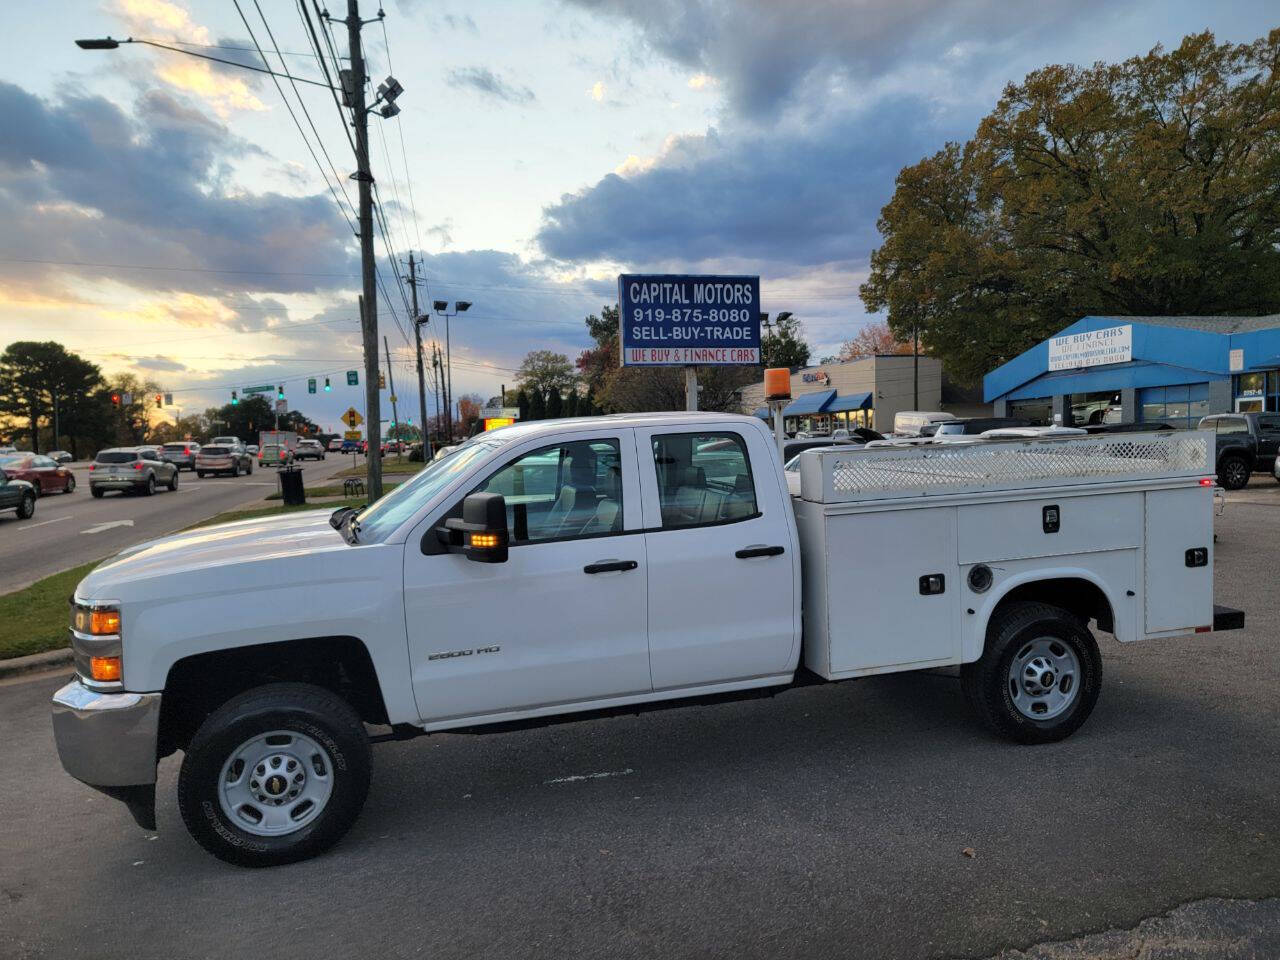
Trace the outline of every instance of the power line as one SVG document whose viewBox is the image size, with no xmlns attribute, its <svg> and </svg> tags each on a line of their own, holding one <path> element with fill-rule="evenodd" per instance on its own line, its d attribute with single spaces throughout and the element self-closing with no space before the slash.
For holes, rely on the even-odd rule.
<svg viewBox="0 0 1280 960">
<path fill-rule="evenodd" d="M 336 51 L 332 51 L 334 62 L 334 73 L 331 75 L 313 23 L 306 5 L 306 0 L 298 0 L 298 5 L 308 40 L 316 52 L 317 57 L 330 88 L 331 97 L 337 110 L 342 127 L 354 155 L 356 151 L 354 139 L 341 103 L 338 97 L 336 79 L 340 80 L 340 66 Z"/>
</svg>

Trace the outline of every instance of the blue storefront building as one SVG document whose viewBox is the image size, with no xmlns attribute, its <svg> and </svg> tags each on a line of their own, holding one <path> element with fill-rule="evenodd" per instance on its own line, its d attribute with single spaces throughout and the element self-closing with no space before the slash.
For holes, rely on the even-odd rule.
<svg viewBox="0 0 1280 960">
<path fill-rule="evenodd" d="M 1166 423 L 1176 428 L 1194 428 L 1200 418 L 1211 413 L 1280 411 L 1280 315 L 1254 317 L 1086 317 L 985 375 L 984 398 L 993 404 L 996 416 L 1022 416 L 1036 423 L 1074 425 L 1102 422 Z"/>
</svg>

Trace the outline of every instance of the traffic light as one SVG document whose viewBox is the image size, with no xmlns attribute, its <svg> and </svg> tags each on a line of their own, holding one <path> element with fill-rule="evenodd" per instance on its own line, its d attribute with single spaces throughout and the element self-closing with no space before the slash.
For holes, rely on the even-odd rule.
<svg viewBox="0 0 1280 960">
<path fill-rule="evenodd" d="M 285 399 L 284 389 L 283 385 L 278 385 L 277 399 L 281 400 Z"/>
<path fill-rule="evenodd" d="M 112 405 L 117 407 L 121 405 L 121 398 L 119 393 L 112 392 L 110 398 Z"/>
<path fill-rule="evenodd" d="M 324 392 L 331 392 L 331 388 L 330 381 L 329 377 L 325 377 L 324 388 Z"/>
<path fill-rule="evenodd" d="M 385 372 L 379 371 L 378 378 L 378 388 L 381 390 L 386 388 Z"/>
<path fill-rule="evenodd" d="M 234 389 L 231 393 L 231 405 L 238 405 L 239 401 L 237 393 Z"/>
<path fill-rule="evenodd" d="M 160 394 L 155 395 L 156 407 L 161 409 L 163 406 L 163 396 Z"/>
</svg>

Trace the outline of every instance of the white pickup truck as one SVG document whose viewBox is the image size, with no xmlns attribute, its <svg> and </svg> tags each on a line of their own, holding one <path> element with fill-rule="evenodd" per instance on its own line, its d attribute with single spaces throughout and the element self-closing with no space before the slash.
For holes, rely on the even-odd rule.
<svg viewBox="0 0 1280 960">
<path fill-rule="evenodd" d="M 1002 441 L 935 447 L 813 449 L 802 457 L 800 495 L 790 496 L 774 439 L 761 420 L 681 412 L 533 422 L 481 434 L 359 512 L 306 512 L 210 527 L 141 544 L 100 565 L 80 583 L 73 598 L 71 639 L 78 676 L 53 697 L 53 726 L 62 762 L 72 776 L 126 802 L 139 823 L 153 829 L 157 761 L 182 749 L 177 801 L 188 830 L 212 854 L 239 865 L 269 865 L 303 859 L 335 844 L 357 817 L 370 785 L 370 742 L 439 731 L 478 733 L 594 712 L 626 712 L 890 672 L 960 665 L 963 690 L 984 723 L 1015 742 L 1042 743 L 1067 737 L 1087 719 L 1100 692 L 1102 659 L 1089 622 L 1123 642 L 1242 626 L 1243 613 L 1213 607 L 1212 438 L 1195 431 Z"/>
</svg>

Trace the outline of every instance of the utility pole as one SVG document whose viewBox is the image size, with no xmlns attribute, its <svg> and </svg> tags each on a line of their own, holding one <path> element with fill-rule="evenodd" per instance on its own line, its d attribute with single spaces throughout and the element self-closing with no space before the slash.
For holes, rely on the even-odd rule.
<svg viewBox="0 0 1280 960">
<path fill-rule="evenodd" d="M 440 422 L 441 412 L 441 395 L 443 391 L 442 375 L 439 354 L 438 345 L 433 343 L 433 353 L 432 357 L 433 373 L 433 378 L 436 384 L 435 397 L 435 401 L 437 425 L 437 438 L 440 437 L 441 426 Z"/>
<path fill-rule="evenodd" d="M 399 420 L 397 412 L 397 400 L 395 391 L 392 367 L 387 336 L 383 336 L 386 357 L 388 380 L 392 405 L 392 422 L 396 430 L 394 438 L 399 439 Z"/>
<path fill-rule="evenodd" d="M 419 314 L 417 296 L 415 263 L 412 251 L 409 252 L 409 279 L 415 336 L 416 362 L 419 391 L 420 420 L 424 443 L 424 460 L 430 462 L 431 447 L 429 435 L 425 389 L 424 369 L 420 328 L 421 324 L 424 320 Z"/>
<path fill-rule="evenodd" d="M 913 410 L 920 410 L 919 395 L 919 337 L 918 324 L 913 322 Z"/>
<path fill-rule="evenodd" d="M 367 493 L 371 503 L 382 496 L 382 477 L 380 447 L 380 399 L 377 380 L 378 368 L 377 340 L 378 336 L 372 206 L 372 175 L 370 169 L 368 143 L 368 118 L 365 95 L 366 70 L 361 43 L 362 22 L 359 13 L 358 0 L 347 0 L 347 25 L 351 66 L 350 97 L 355 133 L 357 172 L 353 175 L 358 184 L 359 201 L 358 220 L 361 246 L 362 292 L 360 311 L 365 372 L 366 414 L 368 437 L 367 476 Z"/>
</svg>

